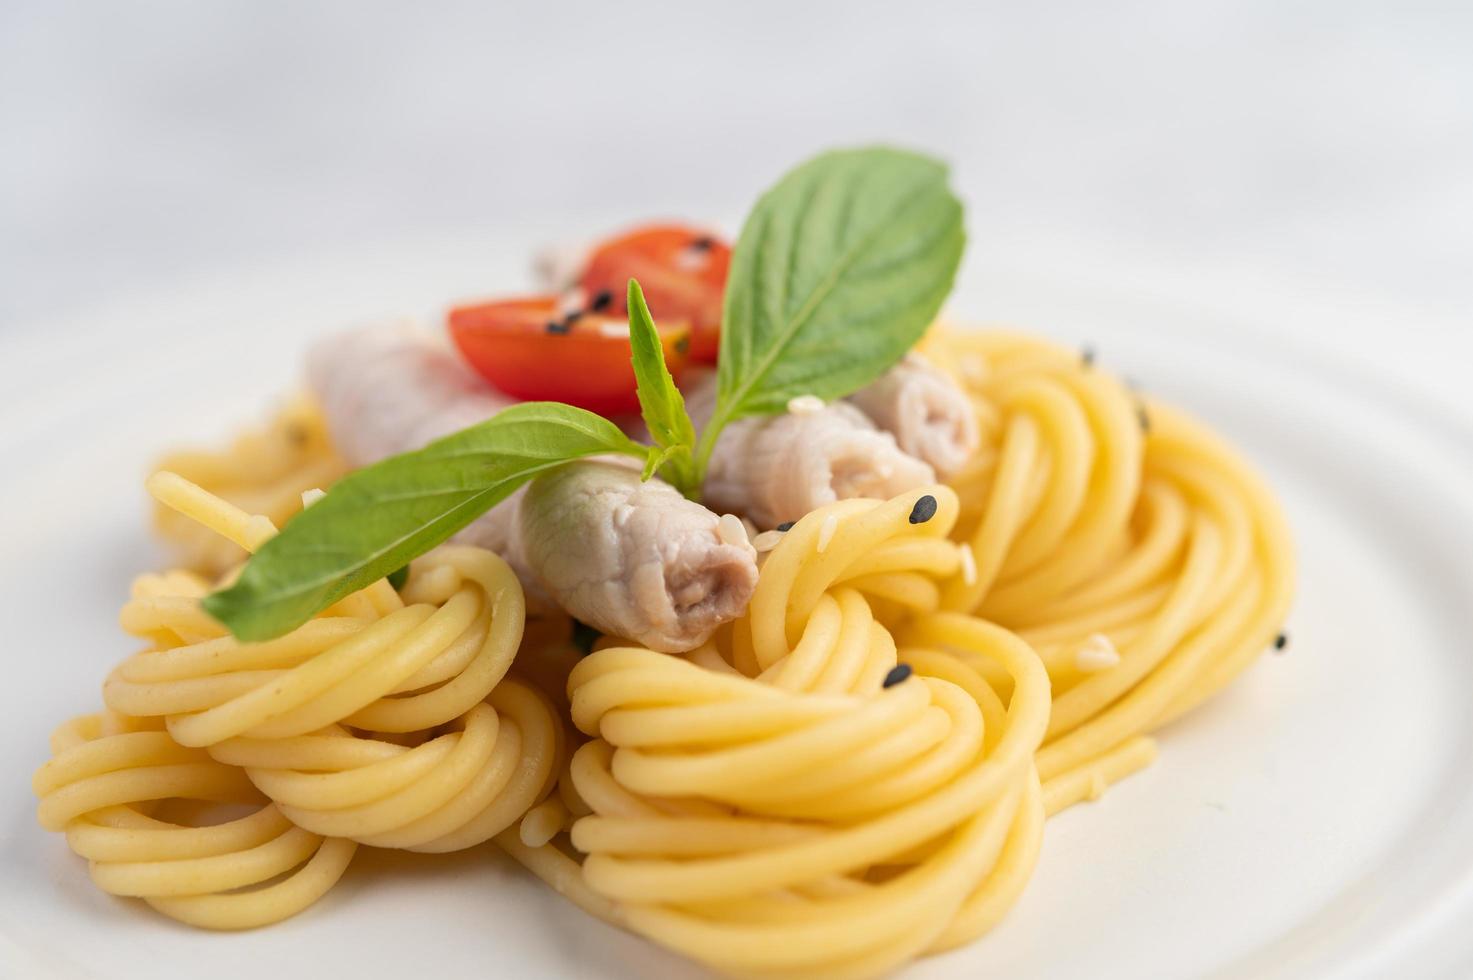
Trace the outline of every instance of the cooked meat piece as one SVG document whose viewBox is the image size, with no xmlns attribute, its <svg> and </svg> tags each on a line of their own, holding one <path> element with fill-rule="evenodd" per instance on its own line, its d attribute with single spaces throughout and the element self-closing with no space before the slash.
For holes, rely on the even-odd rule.
<svg viewBox="0 0 1473 980">
<path fill-rule="evenodd" d="M 944 479 L 959 470 L 978 448 L 980 438 L 975 411 L 966 395 L 950 377 L 917 355 L 909 355 L 878 380 L 851 396 L 850 401 L 865 413 L 877 426 L 893 435 L 901 450 L 929 464 Z"/>
<path fill-rule="evenodd" d="M 721 533 L 719 517 L 658 479 L 641 481 L 637 469 L 615 461 L 589 460 L 570 464 L 537 478 L 528 486 L 516 531 L 524 558 L 546 588 L 571 615 L 608 633 L 632 639 L 661 652 L 682 652 L 700 645 L 720 625 L 742 614 L 757 582 L 756 552 L 749 543 Z"/>
<path fill-rule="evenodd" d="M 323 410 L 333 442 L 341 455 L 353 466 L 361 467 L 419 447 L 490 417 L 515 401 L 491 389 L 450 350 L 404 324 L 363 326 L 318 342 L 308 355 L 308 381 Z"/>
<path fill-rule="evenodd" d="M 728 425 L 718 439 L 709 464 L 703 490 L 704 501 L 715 510 L 741 513 L 760 527 L 773 527 L 785 521 L 795 521 L 817 507 L 842 499 L 858 497 L 889 498 L 907 490 L 937 482 L 932 466 L 902 451 L 892 434 L 877 429 L 864 413 L 852 405 L 842 402 L 828 405 L 794 406 L 797 410 L 774 416 L 741 419 Z M 714 410 L 715 374 L 709 372 L 688 380 L 686 394 L 687 407 L 698 427 L 704 426 Z"/>
</svg>

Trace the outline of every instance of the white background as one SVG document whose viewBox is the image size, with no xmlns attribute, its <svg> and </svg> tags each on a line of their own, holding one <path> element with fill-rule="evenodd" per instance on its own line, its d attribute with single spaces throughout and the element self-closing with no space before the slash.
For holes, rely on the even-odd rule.
<svg viewBox="0 0 1473 980">
<path fill-rule="evenodd" d="M 119 4 L 10 0 L 0 5 L 0 331 L 37 330 L 60 315 L 131 302 L 234 267 L 290 266 L 367 242 L 490 228 L 537 243 L 589 213 L 617 221 L 658 213 L 732 219 L 785 167 L 823 146 L 883 139 L 925 148 L 951 160 L 970 209 L 969 286 L 986 290 L 990 257 L 1025 253 L 1065 275 L 1243 309 L 1412 384 L 1473 405 L 1461 377 L 1473 355 L 1473 4 L 1317 2 L 942 3 L 372 3 L 168 2 Z"/>
</svg>

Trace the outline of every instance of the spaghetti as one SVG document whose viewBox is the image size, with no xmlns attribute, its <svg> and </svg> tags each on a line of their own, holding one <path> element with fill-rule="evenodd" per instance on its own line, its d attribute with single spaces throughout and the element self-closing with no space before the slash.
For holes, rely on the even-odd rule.
<svg viewBox="0 0 1473 980">
<path fill-rule="evenodd" d="M 1037 650 L 1051 677 L 1054 697 L 1046 743 L 1037 762 L 1046 780 L 1166 724 L 1221 689 L 1272 643 L 1287 613 L 1293 589 L 1293 551 L 1282 512 L 1261 480 L 1211 432 L 1166 405 L 1138 400 L 1124 385 L 1069 352 L 1032 338 L 1002 333 L 938 331 L 929 346 L 939 363 L 970 366 L 958 378 L 974 397 L 986 437 L 984 450 L 952 483 L 965 504 L 959 535 L 975 556 L 976 576 L 947 583 L 944 607 L 971 612 L 1015 631 Z"/>
<path fill-rule="evenodd" d="M 72 850 L 89 861 L 91 877 L 100 889 L 114 895 L 140 897 L 162 913 L 194 926 L 217 929 L 242 929 L 268 924 L 295 914 L 325 894 L 344 872 L 357 846 L 350 841 L 325 838 L 294 826 L 277 807 L 266 801 L 240 770 L 212 760 L 204 751 L 180 746 L 157 724 L 106 712 L 78 717 L 60 727 L 51 739 L 54 757 L 37 771 L 32 786 L 41 800 L 37 816 L 45 829 L 63 831 Z M 232 804 L 252 807 L 250 814 L 218 823 L 204 822 L 201 804 Z M 160 809 L 166 802 L 178 810 L 182 801 L 192 805 L 181 813 Z"/>
<path fill-rule="evenodd" d="M 98 886 L 117 894 L 139 895 L 170 916 L 209 928 L 244 928 L 288 917 L 318 898 L 341 874 L 357 843 L 438 853 L 475 846 L 512 825 L 552 789 L 563 754 L 563 726 L 548 699 L 528 684 L 506 676 L 523 634 L 524 608 L 520 585 L 502 559 L 479 549 L 445 547 L 414 563 L 401 595 L 381 579 L 278 640 L 242 645 L 202 611 L 199 602 L 211 585 L 193 572 L 141 576 L 121 617 L 124 628 L 150 645 L 115 668 L 104 687 L 105 714 L 76 719 L 57 732 L 54 758 L 35 777 L 43 827 L 66 831 L 73 849 L 90 859 Z M 275 532 L 273 526 L 172 473 L 159 473 L 148 484 L 156 499 L 249 552 Z M 159 804 L 177 799 L 260 806 L 252 815 L 219 825 L 194 827 L 149 815 Z"/>
<path fill-rule="evenodd" d="M 799 520 L 767 558 L 749 612 L 705 647 L 681 658 L 623 646 L 599 650 L 571 670 L 572 722 L 593 739 L 575 752 L 567 774 L 580 804 L 569 812 L 572 846 L 587 856 L 580 873 L 550 845 L 520 859 L 564 890 L 575 877 L 589 893 L 579 903 L 725 973 L 761 976 L 873 976 L 919 955 L 966 943 L 994 925 L 1019 896 L 1037 859 L 1045 813 L 1084 798 L 1149 761 L 1150 746 L 1136 740 L 1043 786 L 1033 759 L 1046 734 L 1050 695 L 1047 673 L 1029 645 L 993 623 L 942 609 L 943 586 L 961 573 L 960 549 L 947 538 L 959 512 L 955 493 L 939 487 L 885 501 L 844 501 Z"/>
<path fill-rule="evenodd" d="M 1163 405 L 1139 405 L 1129 389 L 1058 348 L 1010 335 L 938 333 L 927 346 L 940 362 L 962 365 L 985 437 L 983 448 L 945 491 L 835 504 L 798 521 L 767 558 L 748 614 L 702 649 L 678 659 L 626 647 L 598 651 L 571 672 L 572 719 L 592 740 L 575 753 L 567 777 L 579 800 L 565 815 L 583 868 L 553 844 L 512 853 L 584 907 L 727 973 L 762 976 L 868 976 L 979 936 L 998 920 L 1022 890 L 1038 852 L 1044 816 L 1091 798 L 1155 758 L 1151 732 L 1217 691 L 1271 643 L 1288 609 L 1293 555 L 1280 511 L 1257 477 L 1209 432 Z M 887 686 L 897 663 L 912 667 L 914 679 Z"/>
<path fill-rule="evenodd" d="M 248 513 L 262 517 L 278 527 L 303 508 L 303 494 L 332 485 L 347 469 L 331 445 L 321 412 L 309 398 L 296 395 L 264 426 L 241 434 L 222 451 L 185 450 L 172 453 L 157 462 L 156 470 L 173 473 Z M 248 552 L 243 547 L 161 502 L 154 509 L 154 528 L 171 547 L 178 563 L 185 568 L 214 577 L 244 561 Z"/>
<path fill-rule="evenodd" d="M 1220 690 L 1272 642 L 1289 607 L 1294 559 L 1283 517 L 1261 480 L 1208 430 L 1058 348 L 1020 335 L 935 330 L 921 350 L 953 370 L 975 406 L 983 447 L 945 485 L 878 500 L 839 500 L 771 533 L 750 607 L 699 649 L 673 657 L 605 637 L 586 658 L 573 648 L 561 614 L 527 622 L 521 587 L 504 561 L 480 549 L 443 547 L 414 562 L 402 591 L 377 581 L 280 639 L 241 645 L 200 608 L 216 574 L 262 544 L 300 504 L 300 490 L 332 482 L 341 468 L 307 405 L 220 455 L 183 455 L 148 485 L 169 515 L 160 526 L 192 556 L 189 569 L 139 578 L 121 623 L 147 647 L 117 666 L 103 688 L 107 710 L 63 725 L 35 782 L 43 826 L 64 831 L 105 891 L 142 897 L 167 914 L 206 928 L 246 928 L 294 914 L 332 887 L 358 844 L 444 852 L 491 840 L 580 907 L 725 973 L 761 977 L 866 977 L 968 941 L 989 930 L 1019 898 L 1039 855 L 1045 819 L 1150 763 L 1157 751 L 1150 734 Z M 249 811 L 211 824 L 199 814 L 221 804 Z"/>
</svg>

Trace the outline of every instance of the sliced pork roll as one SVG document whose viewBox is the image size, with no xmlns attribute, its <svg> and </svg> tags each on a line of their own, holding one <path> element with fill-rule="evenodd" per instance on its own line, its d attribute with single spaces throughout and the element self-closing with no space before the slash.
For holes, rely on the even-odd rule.
<svg viewBox="0 0 1473 980">
<path fill-rule="evenodd" d="M 789 411 L 781 415 L 743 419 L 729 424 L 719 437 L 710 460 L 703 489 L 704 502 L 717 510 L 739 512 L 764 529 L 801 518 L 812 510 L 836 500 L 860 497 L 889 498 L 908 490 L 937 482 L 932 466 L 902 450 L 890 433 L 881 430 L 857 407 L 843 402 L 826 405 L 797 398 Z M 689 380 L 686 392 L 687 407 L 698 428 L 705 426 L 714 409 L 716 379 L 713 371 Z"/>
<path fill-rule="evenodd" d="M 816 508 L 841 499 L 867 497 L 888 499 L 905 491 L 937 482 L 931 466 L 901 451 L 893 436 L 876 428 L 863 413 L 850 404 L 836 403 L 808 412 L 739 420 L 729 425 L 716 442 L 704 485 L 704 499 L 712 507 L 744 514 L 761 528 L 799 519 Z"/>
<path fill-rule="evenodd" d="M 486 419 L 515 401 L 490 389 L 452 350 L 437 345 L 406 323 L 359 327 L 315 344 L 308 357 L 308 383 L 320 403 L 336 450 L 354 467 L 362 467 L 424 445 Z"/>
<path fill-rule="evenodd" d="M 571 615 L 608 633 L 632 639 L 662 652 L 681 652 L 700 646 L 718 626 L 742 614 L 757 582 L 756 553 L 735 518 L 722 519 L 658 479 L 641 481 L 638 469 L 618 461 L 590 460 L 569 464 L 532 481 L 522 502 L 514 541 L 527 565 L 536 571 L 542 584 Z"/>
<path fill-rule="evenodd" d="M 851 396 L 850 401 L 860 409 L 880 428 L 892 434 L 901 450 L 927 463 L 944 479 L 958 471 L 978 448 L 980 437 L 975 411 L 965 394 L 948 375 L 934 367 L 918 355 L 910 354 L 875 382 Z"/>
</svg>

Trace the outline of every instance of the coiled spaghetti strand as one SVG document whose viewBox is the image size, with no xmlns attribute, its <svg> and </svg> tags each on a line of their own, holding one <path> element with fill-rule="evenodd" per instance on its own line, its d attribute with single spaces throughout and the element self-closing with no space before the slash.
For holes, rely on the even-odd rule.
<svg viewBox="0 0 1473 980">
<path fill-rule="evenodd" d="M 224 634 L 176 647 L 148 649 L 121 663 L 104 685 L 104 698 L 112 709 L 135 716 L 167 715 L 170 732 L 183 744 L 207 746 L 235 737 L 282 738 L 306 734 L 340 722 L 378 731 L 412 732 L 452 721 L 484 699 L 507 671 L 520 641 L 524 609 L 520 585 L 502 560 L 477 548 L 444 548 L 416 562 L 404 594 L 410 602 L 372 622 L 351 616 L 313 620 L 286 637 L 260 644 L 241 644 Z M 130 601 L 122 616 L 125 628 L 151 638 L 166 630 L 197 635 L 207 627 L 193 595 L 176 601 L 158 595 Z M 445 582 L 446 571 L 456 590 L 442 599 Z M 422 576 L 432 583 L 421 590 L 416 579 Z M 439 579 L 440 589 L 422 595 Z"/>
<path fill-rule="evenodd" d="M 241 771 L 215 761 L 202 751 L 178 745 L 166 732 L 134 719 L 107 713 L 82 716 L 61 726 L 51 740 L 54 757 L 37 771 L 32 786 L 41 801 L 37 813 L 44 828 L 65 831 L 71 849 L 88 860 L 92 880 L 103 892 L 141 898 L 171 918 L 210 929 L 249 929 L 294 915 L 324 895 L 344 872 L 356 846 L 350 841 L 329 839 L 295 827 L 255 789 Z M 252 814 L 221 823 L 198 825 L 149 815 L 164 802 L 184 801 L 257 806 Z"/>
<path fill-rule="evenodd" d="M 1055 685 L 1048 741 L 1039 754 L 1039 770 L 1047 781 L 1078 771 L 1122 768 L 1108 760 L 1144 758 L 1131 740 L 1175 717 L 1222 687 L 1270 643 L 1287 611 L 1292 585 L 1292 552 L 1282 514 L 1259 478 L 1213 435 L 1166 406 L 1141 403 L 1121 385 L 1059 348 L 1019 335 L 936 331 L 928 342 L 950 364 L 971 356 L 987 366 L 961 377 L 980 406 L 995 444 L 984 454 L 998 465 L 965 470 L 954 483 L 963 497 L 988 499 L 971 542 L 980 573 L 973 586 L 956 579 L 944 588 L 944 606 L 978 611 L 1036 643 Z M 1089 491 L 1077 513 L 1073 496 L 1051 489 L 1062 477 L 1061 461 L 1075 473 L 1081 460 L 1089 462 Z M 1090 440 L 1079 439 L 1076 415 L 1045 391 L 1073 398 L 1089 424 Z M 1093 642 L 1107 659 L 1081 659 L 1080 650 Z M 1030 528 L 1041 543 L 1031 552 L 1023 545 Z M 1041 479 L 1051 487 L 1042 494 L 1033 491 Z"/>
<path fill-rule="evenodd" d="M 457 719 L 443 734 L 431 735 L 413 747 L 353 734 L 339 728 L 286 740 L 233 738 L 212 747 L 210 754 L 221 761 L 243 767 L 254 784 L 274 800 L 293 824 L 320 834 L 343 837 L 373 846 L 439 852 L 463 849 L 485 841 L 516 821 L 551 789 L 560 750 L 561 724 L 544 698 L 529 687 L 509 678 L 497 686 L 488 699 Z"/>
<path fill-rule="evenodd" d="M 592 891 L 614 902 L 621 923 L 727 972 L 775 977 L 874 975 L 926 950 L 963 941 L 993 923 L 1026 883 L 1042 832 L 1043 802 L 1032 758 L 1047 725 L 1048 683 L 1036 654 L 1008 632 L 969 617 L 934 613 L 917 621 L 917 646 L 897 643 L 875 618 L 860 587 L 877 570 L 937 577 L 957 569 L 957 551 L 944 540 L 957 512 L 955 496 L 940 488 L 885 501 L 844 501 L 803 518 L 767 558 L 749 614 L 726 634 L 686 659 L 619 647 L 600 650 L 579 663 L 568 677 L 574 723 L 594 738 L 573 755 L 570 779 L 592 814 L 573 823 L 571 843 L 586 854 L 582 876 Z M 968 663 L 940 651 L 957 645 L 1010 678 L 1012 691 L 1004 698 Z M 902 661 L 920 675 L 887 688 L 882 681 Z"/>
<path fill-rule="evenodd" d="M 121 616 L 124 627 L 150 645 L 114 670 L 103 690 L 109 713 L 82 720 L 58 734 L 58 756 L 35 776 L 43 826 L 66 830 L 75 851 L 91 859 L 94 879 L 105 891 L 143 897 L 168 915 L 209 928 L 246 928 L 290 916 L 320 896 L 338 878 L 358 842 L 423 851 L 448 851 L 473 846 L 505 832 L 552 792 L 566 752 L 564 729 L 551 703 L 534 688 L 505 676 L 523 636 L 524 608 L 521 587 L 502 559 L 475 548 L 443 548 L 414 563 L 402 596 L 382 580 L 346 598 L 291 633 L 268 642 L 241 644 L 199 606 L 209 584 L 195 573 L 176 572 L 140 577 Z M 250 549 L 275 533 L 271 522 L 220 499 L 175 474 L 160 473 L 148 482 L 157 499 Z M 256 805 L 255 814 L 217 825 L 196 827 L 159 816 L 186 808 L 187 800 Z"/>
</svg>

